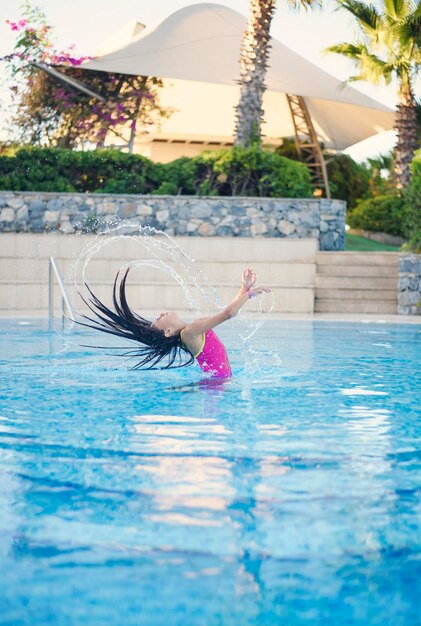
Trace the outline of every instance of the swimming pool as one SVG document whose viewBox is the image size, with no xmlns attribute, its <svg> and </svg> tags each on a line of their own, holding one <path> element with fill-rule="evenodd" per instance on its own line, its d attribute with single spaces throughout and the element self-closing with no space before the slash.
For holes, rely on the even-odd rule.
<svg viewBox="0 0 421 626">
<path fill-rule="evenodd" d="M 418 625 L 421 570 L 420 562 L 419 419 L 420 326 L 365 323 L 268 322 L 241 348 L 237 333 L 236 319 L 220 333 L 226 341 L 236 377 L 231 383 L 209 387 L 191 384 L 202 379 L 197 367 L 169 372 L 128 371 L 125 361 L 79 345 L 99 338 L 90 332 L 51 333 L 42 321 L 1 321 L 0 492 L 0 624 L 120 626 L 204 626 L 372 624 Z"/>
</svg>

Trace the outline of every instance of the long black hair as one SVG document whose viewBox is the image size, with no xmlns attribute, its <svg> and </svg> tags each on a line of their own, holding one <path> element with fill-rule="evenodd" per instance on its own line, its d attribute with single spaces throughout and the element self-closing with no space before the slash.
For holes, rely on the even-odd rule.
<svg viewBox="0 0 421 626">
<path fill-rule="evenodd" d="M 85 315 L 81 316 L 90 323 L 78 321 L 81 325 L 110 334 L 140 343 L 140 347 L 127 350 L 119 355 L 140 359 L 133 367 L 133 369 L 166 369 L 172 367 L 182 367 L 190 365 L 195 361 L 192 354 L 183 344 L 179 334 L 166 338 L 164 331 L 153 327 L 151 322 L 133 312 L 128 305 L 125 292 L 127 278 L 130 268 L 128 268 L 121 278 L 119 269 L 114 281 L 113 292 L 114 311 L 104 305 L 93 292 L 86 282 L 85 286 L 90 295 L 87 299 L 81 294 L 81 298 L 94 314 L 95 318 Z M 158 366 L 164 360 L 163 364 Z"/>
</svg>

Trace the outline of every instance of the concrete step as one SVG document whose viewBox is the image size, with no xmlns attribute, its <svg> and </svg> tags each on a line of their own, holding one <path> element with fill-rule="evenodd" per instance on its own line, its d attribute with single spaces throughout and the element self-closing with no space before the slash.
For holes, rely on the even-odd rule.
<svg viewBox="0 0 421 626">
<path fill-rule="evenodd" d="M 271 286 L 276 285 L 305 286 L 314 284 L 315 270 L 315 263 L 285 263 L 281 264 L 255 263 L 253 267 L 257 276 L 258 284 Z M 2 258 L 0 262 L 0 281 L 39 281 L 48 282 L 48 260 L 26 259 L 14 259 Z M 240 287 L 244 264 L 225 262 L 227 263 L 202 263 L 199 268 L 212 284 L 222 281 Z M 120 261 L 102 260 L 97 259 L 90 262 L 86 273 L 88 281 L 113 281 L 116 274 L 122 265 Z M 169 275 L 163 270 L 145 266 L 132 270 L 129 281 L 138 283 L 154 281 L 163 283 L 168 282 Z M 63 278 L 67 281 L 72 281 L 75 269 L 75 265 L 73 261 L 56 259 Z M 172 266 L 182 277 L 186 276 L 186 271 L 173 264 Z M 78 272 L 78 279 L 81 283 L 82 266 Z M 196 275 L 200 276 L 199 270 Z"/>
<path fill-rule="evenodd" d="M 397 289 L 397 278 L 371 277 L 352 277 L 348 276 L 342 277 L 334 276 L 316 275 L 315 280 L 316 288 L 337 289 L 344 291 L 348 289 L 371 290 Z"/>
<path fill-rule="evenodd" d="M 218 263 L 226 261 L 244 264 L 263 262 L 313 261 L 318 245 L 316 239 L 259 238 L 189 237 L 178 237 L 173 239 L 174 245 L 178 245 L 185 254 L 199 262 L 205 261 Z M 124 262 L 138 258 L 151 258 L 140 237 L 121 237 L 113 239 L 84 235 L 67 236 L 54 234 L 10 233 L 2 233 L 0 245 L 0 257 L 47 259 L 52 255 L 60 259 L 77 259 L 83 250 L 87 249 L 95 243 L 98 247 L 96 259 L 118 259 Z M 156 244 L 162 238 L 156 238 Z M 162 241 L 170 241 L 163 237 Z"/>
<path fill-rule="evenodd" d="M 331 277 L 339 276 L 343 277 L 347 276 L 354 277 L 373 277 L 398 278 L 398 266 L 386 265 L 385 266 L 377 265 L 362 266 L 356 265 L 340 265 L 340 266 L 333 264 L 317 265 L 317 275 L 322 276 L 333 276 Z"/>
<path fill-rule="evenodd" d="M 315 301 L 315 312 L 321 313 L 392 314 L 397 314 L 397 289 L 399 253 L 320 252 L 316 254 Z"/>
<path fill-rule="evenodd" d="M 160 284 L 150 282 L 136 284 L 131 282 L 127 287 L 127 297 L 131 306 L 140 311 L 144 309 L 167 310 L 185 310 L 190 304 L 182 289 L 174 283 Z M 275 286 L 270 294 L 251 300 L 246 304 L 246 308 L 251 311 L 258 310 L 261 302 L 266 310 L 271 309 L 272 299 L 275 312 L 285 312 L 312 313 L 314 306 L 314 290 L 313 286 L 305 287 L 283 287 Z M 0 309 L 4 314 L 8 311 L 27 309 L 35 310 L 40 309 L 47 311 L 48 305 L 48 284 L 29 282 L 0 283 Z M 107 305 L 111 305 L 112 282 L 93 282 L 91 286 L 95 294 Z M 227 283 L 216 285 L 216 291 L 221 303 L 229 303 L 237 293 L 238 289 Z M 202 293 L 198 287 L 192 287 L 191 294 L 194 301 L 198 303 L 201 309 L 214 308 L 214 299 Z M 82 302 L 73 287 L 69 286 L 69 293 L 78 308 L 82 306 Z M 59 309 L 61 296 L 58 286 L 54 286 L 55 305 Z"/>
<path fill-rule="evenodd" d="M 327 300 L 316 300 L 315 305 L 315 313 L 350 313 L 363 314 L 367 313 L 378 314 L 397 314 L 397 303 L 390 301 L 358 300 L 342 301 L 339 304 L 337 299 Z"/>
<path fill-rule="evenodd" d="M 380 253 L 374 252 L 318 252 L 316 255 L 316 262 L 317 266 L 321 265 L 344 266 L 371 266 L 375 265 L 386 266 L 397 266 L 399 259 L 399 253 L 389 252 Z"/>
<path fill-rule="evenodd" d="M 397 290 L 395 289 L 374 290 L 356 289 L 317 289 L 316 290 L 316 301 L 323 300 L 353 300 L 388 301 L 397 302 Z"/>
</svg>

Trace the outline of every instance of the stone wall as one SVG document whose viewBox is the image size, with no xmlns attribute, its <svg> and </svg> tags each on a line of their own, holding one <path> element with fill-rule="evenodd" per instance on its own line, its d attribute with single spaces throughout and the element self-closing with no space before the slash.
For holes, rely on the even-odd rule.
<svg viewBox="0 0 421 626">
<path fill-rule="evenodd" d="M 37 192 L 0 192 L 0 232 L 36 232 L 55 231 L 67 234 L 99 231 L 121 220 L 127 220 L 128 225 L 152 226 L 171 235 L 194 236 L 208 236 L 317 238 L 321 250 L 340 250 L 344 249 L 346 203 L 342 200 L 228 197 L 158 196 Z"/>
<path fill-rule="evenodd" d="M 413 254 L 405 254 L 400 257 L 399 268 L 398 297 L 398 314 L 407 315 L 421 315 L 421 255 Z"/>
</svg>

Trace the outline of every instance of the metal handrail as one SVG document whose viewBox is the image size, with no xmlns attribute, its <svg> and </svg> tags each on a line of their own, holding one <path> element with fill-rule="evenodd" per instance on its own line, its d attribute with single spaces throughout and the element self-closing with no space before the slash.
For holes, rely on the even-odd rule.
<svg viewBox="0 0 421 626">
<path fill-rule="evenodd" d="M 74 311 L 67 293 L 61 273 L 54 257 L 52 255 L 49 259 L 48 283 L 49 287 L 49 323 L 50 329 L 53 325 L 54 317 L 54 273 L 55 275 L 61 291 L 62 324 L 64 324 L 65 312 L 65 306 L 66 306 L 72 322 L 73 324 L 75 320 Z"/>
</svg>

